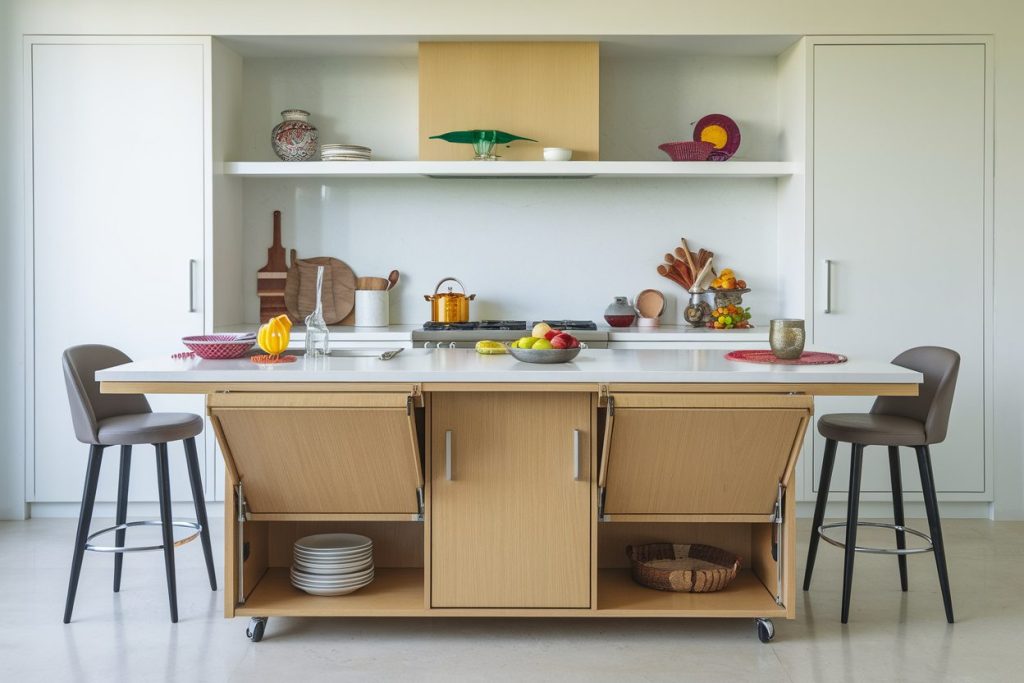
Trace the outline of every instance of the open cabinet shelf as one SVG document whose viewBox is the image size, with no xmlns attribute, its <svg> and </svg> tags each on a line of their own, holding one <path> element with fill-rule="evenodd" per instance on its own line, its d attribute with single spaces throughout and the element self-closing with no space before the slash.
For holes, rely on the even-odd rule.
<svg viewBox="0 0 1024 683">
<path fill-rule="evenodd" d="M 628 177 L 649 178 L 766 178 L 791 176 L 800 172 L 800 165 L 795 162 L 757 161 L 698 162 L 648 161 L 583 161 L 573 162 L 511 161 L 477 162 L 469 161 L 373 161 L 351 162 L 310 161 L 304 162 L 261 161 L 237 161 L 223 163 L 223 175 L 247 177 L 282 178 L 338 177 L 343 178 L 412 178 L 421 177 L 444 178 L 584 178 L 597 177 L 620 178 Z"/>
<path fill-rule="evenodd" d="M 730 585 L 722 591 L 710 593 L 680 593 L 655 590 L 638 584 L 632 580 L 629 569 L 615 568 L 603 568 L 598 571 L 597 594 L 597 611 L 601 616 L 656 617 L 750 617 L 786 616 L 786 608 L 776 604 L 773 596 L 752 571 L 741 571 Z"/>
<path fill-rule="evenodd" d="M 308 594 L 291 585 L 288 567 L 269 567 L 244 603 L 235 608 L 236 615 L 244 616 L 422 616 L 425 610 L 424 591 L 424 577 L 422 568 L 398 568 L 376 567 L 374 571 L 374 580 L 368 585 L 352 593 L 342 596 L 316 596 Z"/>
</svg>

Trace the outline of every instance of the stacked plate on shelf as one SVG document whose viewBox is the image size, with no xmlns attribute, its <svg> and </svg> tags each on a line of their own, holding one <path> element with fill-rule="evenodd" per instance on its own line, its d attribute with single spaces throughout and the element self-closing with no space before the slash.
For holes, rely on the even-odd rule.
<svg viewBox="0 0 1024 683">
<path fill-rule="evenodd" d="M 369 160 L 371 155 L 371 148 L 355 145 L 331 144 L 323 144 L 321 147 L 321 159 L 324 161 L 340 161 Z"/>
<path fill-rule="evenodd" d="M 343 533 L 309 535 L 296 541 L 293 548 L 293 564 L 291 570 L 291 585 L 312 595 L 335 596 L 351 593 L 371 583 L 374 577 L 374 569 L 371 539 L 362 535 Z"/>
</svg>

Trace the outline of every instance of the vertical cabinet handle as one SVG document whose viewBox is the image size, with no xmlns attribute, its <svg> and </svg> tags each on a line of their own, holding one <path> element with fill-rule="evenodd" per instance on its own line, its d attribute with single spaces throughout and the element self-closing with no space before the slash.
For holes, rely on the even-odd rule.
<svg viewBox="0 0 1024 683">
<path fill-rule="evenodd" d="M 573 481 L 581 481 L 581 473 L 582 467 L 581 460 L 580 437 L 580 429 L 573 429 Z"/>
<path fill-rule="evenodd" d="M 832 314 L 832 259 L 824 259 L 825 273 L 825 297 L 824 314 Z"/>
<path fill-rule="evenodd" d="M 188 312 L 191 313 L 197 312 L 194 295 L 195 291 L 195 268 L 197 263 L 196 259 L 189 259 L 188 274 L 189 290 L 188 294 L 189 298 L 188 303 Z"/>
<path fill-rule="evenodd" d="M 452 431 L 448 429 L 445 433 L 445 477 L 447 481 L 453 481 L 452 445 Z"/>
</svg>

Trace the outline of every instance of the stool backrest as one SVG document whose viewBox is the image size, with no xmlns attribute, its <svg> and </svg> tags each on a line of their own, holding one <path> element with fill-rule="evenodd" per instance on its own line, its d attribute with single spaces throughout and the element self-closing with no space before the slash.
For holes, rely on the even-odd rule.
<svg viewBox="0 0 1024 683">
<path fill-rule="evenodd" d="M 925 376 L 917 397 L 877 397 L 870 412 L 874 414 L 892 415 L 911 418 L 922 422 L 925 428 L 926 444 L 940 443 L 946 436 L 961 356 L 957 352 L 943 347 L 927 346 L 913 348 L 903 352 L 893 359 L 893 364 L 920 372 Z"/>
<path fill-rule="evenodd" d="M 67 348 L 63 354 L 63 367 L 75 433 L 78 440 L 88 444 L 99 444 L 97 432 L 99 421 L 111 417 L 153 412 L 144 394 L 101 394 L 99 384 L 95 379 L 95 373 L 100 370 L 131 362 L 131 358 L 116 348 L 103 345 L 81 345 Z"/>
</svg>

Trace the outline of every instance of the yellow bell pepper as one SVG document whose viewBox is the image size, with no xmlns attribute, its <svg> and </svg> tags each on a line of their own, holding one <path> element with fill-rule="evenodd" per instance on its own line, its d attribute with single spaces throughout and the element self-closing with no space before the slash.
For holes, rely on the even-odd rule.
<svg viewBox="0 0 1024 683">
<path fill-rule="evenodd" d="M 291 321 L 287 315 L 281 315 L 272 319 L 267 323 L 261 326 L 258 332 L 257 343 L 261 349 L 272 356 L 277 357 L 287 349 L 290 339 Z"/>
</svg>

